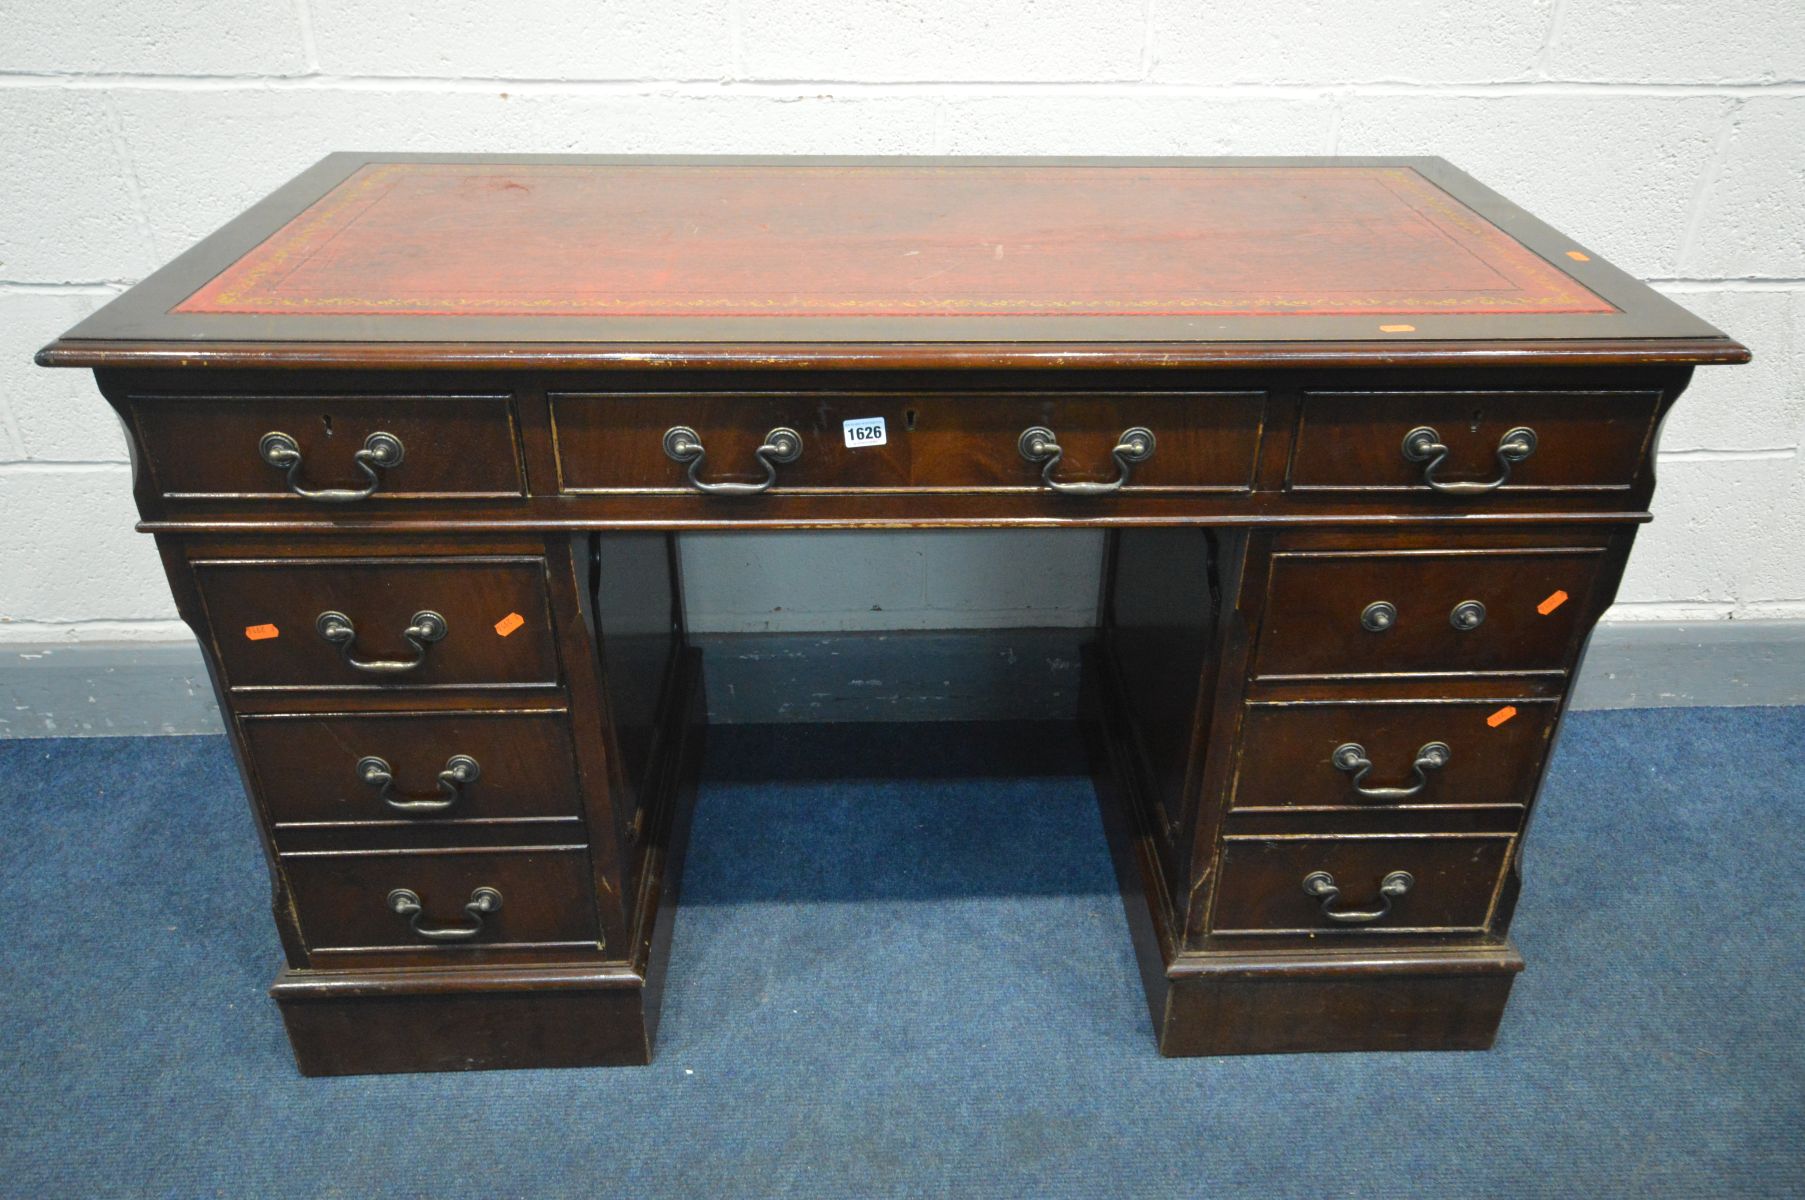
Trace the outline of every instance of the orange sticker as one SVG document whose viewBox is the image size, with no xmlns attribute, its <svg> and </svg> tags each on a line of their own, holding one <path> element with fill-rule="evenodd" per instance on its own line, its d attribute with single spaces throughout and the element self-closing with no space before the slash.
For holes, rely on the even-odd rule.
<svg viewBox="0 0 1805 1200">
<path fill-rule="evenodd" d="M 1493 713 L 1485 720 L 1489 727 L 1496 728 L 1510 720 L 1519 712 L 1515 706 L 1506 705 Z"/>
<path fill-rule="evenodd" d="M 1394 333 L 1403 332 L 1415 332 L 1416 326 L 1409 324 L 1386 324 L 1379 327 L 1382 332 Z"/>
<path fill-rule="evenodd" d="M 511 612 L 495 624 L 494 629 L 498 636 L 505 638 L 520 628 L 525 624 L 525 619 L 518 612 Z"/>
<path fill-rule="evenodd" d="M 256 641 L 274 639 L 279 636 L 279 630 L 276 625 L 267 623 L 245 627 L 244 634 L 248 640 Z"/>
<path fill-rule="evenodd" d="M 1537 607 L 1538 613 L 1545 616 L 1550 614 L 1566 602 L 1569 598 L 1569 594 L 1563 590 L 1556 590 L 1542 601 Z"/>
<path fill-rule="evenodd" d="M 1590 261 L 1590 257 L 1582 252 L 1575 250 L 1566 251 L 1566 256 L 1575 261 L 1582 262 Z"/>
</svg>

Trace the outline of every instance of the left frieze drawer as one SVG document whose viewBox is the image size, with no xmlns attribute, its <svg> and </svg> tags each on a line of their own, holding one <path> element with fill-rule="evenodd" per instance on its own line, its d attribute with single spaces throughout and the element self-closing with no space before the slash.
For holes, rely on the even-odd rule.
<svg viewBox="0 0 1805 1200">
<path fill-rule="evenodd" d="M 513 398 L 496 395 L 173 397 L 134 395 L 128 402 L 153 490 L 163 501 L 278 501 L 337 509 L 396 501 L 509 499 L 526 494 Z"/>
</svg>

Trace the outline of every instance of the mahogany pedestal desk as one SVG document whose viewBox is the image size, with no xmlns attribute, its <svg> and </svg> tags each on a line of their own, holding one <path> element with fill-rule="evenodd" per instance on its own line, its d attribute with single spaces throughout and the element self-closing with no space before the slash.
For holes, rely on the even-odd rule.
<svg viewBox="0 0 1805 1200">
<path fill-rule="evenodd" d="M 1084 666 L 1085 730 L 1160 1050 L 1167 1054 L 1489 1047 L 1521 960 L 1508 938 L 1522 839 L 1585 639 L 1612 596 L 1651 495 L 1656 431 L 1696 365 L 1747 361 L 1745 349 L 1439 159 L 1003 160 L 493 157 L 334 154 L 44 349 L 41 363 L 90 368 L 130 434 L 141 528 L 155 535 L 181 615 L 203 645 L 266 852 L 285 965 L 272 989 L 306 1074 L 648 1062 L 704 726 L 699 654 L 687 641 L 673 539 L 692 531 L 1094 526 L 1107 531 L 1100 615 Z"/>
</svg>

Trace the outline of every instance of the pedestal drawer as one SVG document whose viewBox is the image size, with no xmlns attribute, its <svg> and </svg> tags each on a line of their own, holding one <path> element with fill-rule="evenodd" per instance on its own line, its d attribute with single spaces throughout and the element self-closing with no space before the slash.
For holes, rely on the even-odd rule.
<svg viewBox="0 0 1805 1200">
<path fill-rule="evenodd" d="M 593 946 L 598 936 L 588 852 L 583 846 L 529 846 L 479 851 L 360 851 L 283 854 L 280 862 L 291 884 L 303 936 L 311 952 L 331 954 L 384 949 L 491 947 L 527 944 Z"/>
<path fill-rule="evenodd" d="M 284 826 L 413 822 L 472 822 L 577 817 L 581 807 L 565 713 L 466 710 L 450 713 L 241 715 L 239 719 L 261 795 L 280 839 Z"/>
<path fill-rule="evenodd" d="M 274 560 L 201 560 L 192 566 L 229 687 L 288 687 L 554 684 L 559 680 L 543 559 L 473 556 L 453 558 L 321 558 Z"/>
<path fill-rule="evenodd" d="M 1502 835 L 1381 835 L 1230 837 L 1224 840 L 1214 899 L 1212 930 L 1217 935 L 1237 935 L 1477 932 L 1486 929 L 1515 837 Z"/>
<path fill-rule="evenodd" d="M 554 394 L 550 396 L 557 437 L 559 488 L 566 492 L 696 492 L 720 484 L 767 487 L 772 494 L 847 490 L 1047 492 L 1101 485 L 1117 492 L 1250 490 L 1266 398 L 1261 392 L 1157 393 L 911 395 L 907 394 Z M 668 440 L 674 429 L 686 432 L 675 455 Z M 770 436 L 780 430 L 794 435 L 794 443 Z M 1047 436 L 1023 438 L 1032 429 Z"/>
<path fill-rule="evenodd" d="M 1232 801 L 1234 809 L 1404 806 L 1527 805 L 1532 799 L 1558 708 L 1557 698 L 1266 701 L 1247 704 L 1242 722 Z"/>
<path fill-rule="evenodd" d="M 1603 547 L 1556 547 L 1538 548 L 1371 549 L 1282 551 L 1272 555 L 1265 617 L 1254 662 L 1255 676 L 1342 676 L 1492 672 L 1566 671 L 1592 609 L 1591 597 L 1605 560 Z"/>
</svg>

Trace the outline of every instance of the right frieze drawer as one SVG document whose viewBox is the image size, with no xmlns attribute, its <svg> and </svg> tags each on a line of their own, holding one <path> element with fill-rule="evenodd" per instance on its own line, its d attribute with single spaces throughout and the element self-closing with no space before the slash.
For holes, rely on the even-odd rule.
<svg viewBox="0 0 1805 1200">
<path fill-rule="evenodd" d="M 1660 393 L 1651 391 L 1562 391 L 1312 392 L 1305 396 L 1287 480 L 1288 490 L 1441 494 L 1453 500 L 1483 505 L 1495 493 L 1629 493 L 1638 484 L 1659 409 Z"/>
<path fill-rule="evenodd" d="M 1467 547 L 1278 550 L 1270 559 L 1265 618 L 1252 665 L 1255 678 L 1336 678 L 1393 675 L 1436 675 L 1563 672 L 1569 669 L 1593 606 L 1592 594 L 1606 563 L 1604 545 Z"/>
</svg>

